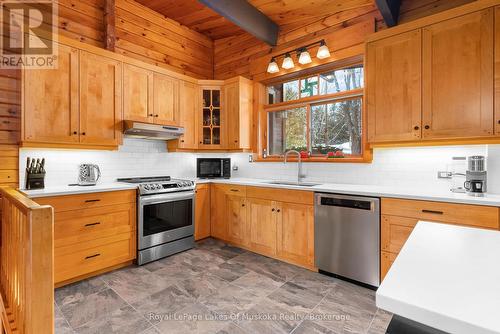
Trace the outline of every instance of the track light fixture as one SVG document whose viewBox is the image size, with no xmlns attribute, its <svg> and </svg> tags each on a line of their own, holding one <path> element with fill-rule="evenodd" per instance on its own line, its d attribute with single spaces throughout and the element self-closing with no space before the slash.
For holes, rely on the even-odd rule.
<svg viewBox="0 0 500 334">
<path fill-rule="evenodd" d="M 331 56 L 327 45 L 326 44 L 325 40 L 320 40 L 320 41 L 303 46 L 291 51 L 286 52 L 272 57 L 268 65 L 267 72 L 272 74 L 273 73 L 279 73 L 279 66 L 276 60 L 284 56 L 281 67 L 284 69 L 292 69 L 295 65 L 292 56 L 293 53 L 296 53 L 298 60 L 299 64 L 303 65 L 311 63 L 312 59 L 308 49 L 314 46 L 319 45 L 319 47 L 316 56 L 319 59 L 325 59 Z"/>
</svg>

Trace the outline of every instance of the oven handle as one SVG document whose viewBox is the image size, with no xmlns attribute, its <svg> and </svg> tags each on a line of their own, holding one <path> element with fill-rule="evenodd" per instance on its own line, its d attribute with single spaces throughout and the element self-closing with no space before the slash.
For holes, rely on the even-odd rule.
<svg viewBox="0 0 500 334">
<path fill-rule="evenodd" d="M 194 191 L 190 191 L 188 192 L 177 193 L 167 194 L 161 194 L 157 195 L 145 196 L 139 198 L 139 201 L 141 205 L 150 204 L 157 204 L 161 203 L 172 202 L 181 200 L 185 200 L 194 199 L 195 193 L 194 195 Z"/>
</svg>

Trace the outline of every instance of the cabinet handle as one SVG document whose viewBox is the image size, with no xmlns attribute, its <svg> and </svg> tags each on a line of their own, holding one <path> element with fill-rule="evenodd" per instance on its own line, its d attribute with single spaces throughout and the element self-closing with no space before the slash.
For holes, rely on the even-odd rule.
<svg viewBox="0 0 500 334">
<path fill-rule="evenodd" d="M 415 126 L 414 129 L 415 130 L 419 130 L 419 126 Z"/>
<path fill-rule="evenodd" d="M 239 141 L 237 140 L 233 141 L 236 143 Z"/>
<path fill-rule="evenodd" d="M 426 129 L 430 129 L 430 126 L 429 125 L 425 125 L 424 129 L 425 128 Z"/>
<path fill-rule="evenodd" d="M 500 124 L 500 120 L 496 121 L 499 123 L 497 124 Z"/>
<path fill-rule="evenodd" d="M 423 209 L 422 212 L 425 213 L 433 214 L 442 215 L 445 213 L 442 211 L 429 210 Z"/>
<path fill-rule="evenodd" d="M 242 204 L 242 207 L 245 207 L 245 204 Z"/>
<path fill-rule="evenodd" d="M 84 132 L 80 133 L 84 136 L 87 134 Z"/>
<path fill-rule="evenodd" d="M 8 110 L 8 113 L 12 115 L 16 115 L 17 112 L 13 110 Z"/>
<path fill-rule="evenodd" d="M 155 114 L 154 117 L 158 118 L 160 116 L 157 114 Z"/>
<path fill-rule="evenodd" d="M 200 141 L 199 144 L 202 144 L 202 141 Z"/>
<path fill-rule="evenodd" d="M 98 225 L 102 224 L 100 222 L 96 222 L 94 223 L 90 223 L 85 225 L 85 227 L 89 227 Z"/>
<path fill-rule="evenodd" d="M 184 143 L 184 140 L 182 138 L 181 142 Z"/>
<path fill-rule="evenodd" d="M 155 115 L 152 114 L 148 114 L 148 117 L 153 117 Z"/>
<path fill-rule="evenodd" d="M 9 124 L 11 122 L 6 120 L 2 122 L 5 124 Z"/>
<path fill-rule="evenodd" d="M 99 199 L 93 199 L 89 200 L 85 200 L 86 203 L 98 202 L 101 200 Z"/>
<path fill-rule="evenodd" d="M 237 189 L 230 189 L 230 191 L 235 192 L 239 192 L 239 190 Z"/>
<path fill-rule="evenodd" d="M 272 212 L 276 211 L 274 210 L 276 209 L 272 208 Z"/>
<path fill-rule="evenodd" d="M 77 135 L 77 131 L 75 131 L 74 130 L 73 135 Z"/>
<path fill-rule="evenodd" d="M 280 211 L 280 209 L 277 209 L 278 214 Z"/>
<path fill-rule="evenodd" d="M 98 253 L 96 254 L 85 257 L 85 259 L 89 259 L 100 256 L 101 254 Z"/>
</svg>

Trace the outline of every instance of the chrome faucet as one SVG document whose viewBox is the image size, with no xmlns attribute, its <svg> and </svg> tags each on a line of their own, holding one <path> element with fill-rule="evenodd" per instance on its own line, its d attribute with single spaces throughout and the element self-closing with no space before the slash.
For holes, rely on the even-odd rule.
<svg viewBox="0 0 500 334">
<path fill-rule="evenodd" d="M 302 161 L 301 156 L 299 152 L 295 150 L 290 150 L 286 152 L 284 158 L 284 164 L 286 164 L 288 155 L 291 153 L 297 154 L 298 158 L 298 172 L 297 183 L 300 184 L 301 184 L 302 179 L 306 177 L 305 176 L 302 172 Z"/>
</svg>

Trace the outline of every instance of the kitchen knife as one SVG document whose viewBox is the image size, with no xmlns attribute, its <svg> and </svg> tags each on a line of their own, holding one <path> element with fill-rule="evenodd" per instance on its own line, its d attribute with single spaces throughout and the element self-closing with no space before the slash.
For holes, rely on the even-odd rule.
<svg viewBox="0 0 500 334">
<path fill-rule="evenodd" d="M 30 157 L 27 157 L 26 172 L 29 173 L 30 161 Z"/>
<path fill-rule="evenodd" d="M 36 160 L 35 169 L 34 173 L 38 174 L 39 172 L 40 164 L 40 160 L 39 158 Z"/>
<path fill-rule="evenodd" d="M 40 173 L 45 173 L 44 164 L 45 166 L 45 158 L 42 158 L 40 169 Z"/>
</svg>

